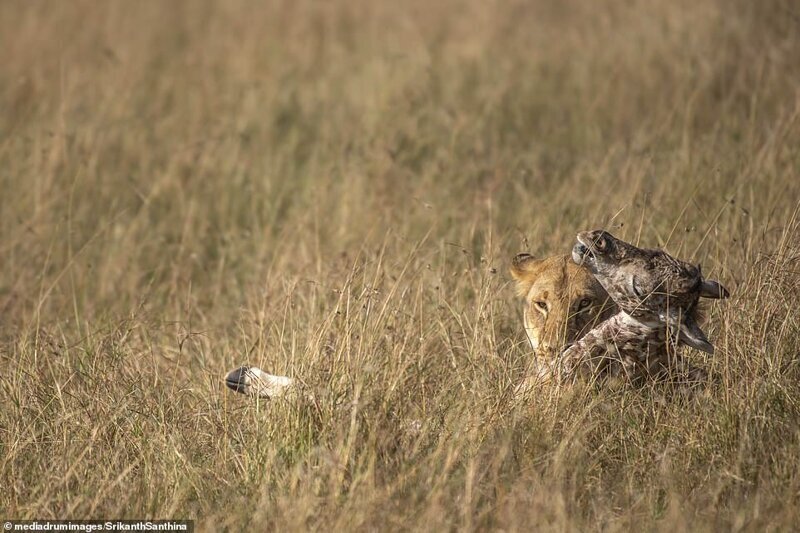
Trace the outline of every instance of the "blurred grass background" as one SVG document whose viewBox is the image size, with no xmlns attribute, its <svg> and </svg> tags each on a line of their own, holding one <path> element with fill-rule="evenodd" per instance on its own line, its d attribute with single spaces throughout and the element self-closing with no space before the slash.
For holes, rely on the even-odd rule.
<svg viewBox="0 0 800 533">
<path fill-rule="evenodd" d="M 417 1 L 35 1 L 0 1 L 0 494 L 0 516 L 21 518 L 195 518 L 201 529 L 359 530 L 526 529 L 790 529 L 800 517 L 799 267 L 800 147 L 800 7 L 790 0 L 564 1 Z M 663 401 L 651 390 L 545 392 L 522 406 L 511 397 L 529 354 L 506 268 L 520 250 L 542 256 L 569 251 L 577 231 L 596 227 L 696 262 L 732 290 L 733 298 L 714 307 L 707 329 L 718 352 L 703 361 L 722 379 L 702 398 Z M 244 362 L 302 379 L 319 394 L 314 405 L 261 404 L 223 389 L 224 372 Z"/>
</svg>

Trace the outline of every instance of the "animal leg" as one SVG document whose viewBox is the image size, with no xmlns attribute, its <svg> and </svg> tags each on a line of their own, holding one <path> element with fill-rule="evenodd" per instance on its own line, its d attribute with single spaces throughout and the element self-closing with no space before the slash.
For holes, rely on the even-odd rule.
<svg viewBox="0 0 800 533">
<path fill-rule="evenodd" d="M 229 372 L 226 376 L 225 381 L 227 387 L 239 393 L 255 397 L 270 399 L 281 397 L 286 395 L 297 388 L 297 384 L 294 379 L 284 376 L 280 376 L 269 374 L 256 367 L 248 366 L 243 366 Z"/>
</svg>

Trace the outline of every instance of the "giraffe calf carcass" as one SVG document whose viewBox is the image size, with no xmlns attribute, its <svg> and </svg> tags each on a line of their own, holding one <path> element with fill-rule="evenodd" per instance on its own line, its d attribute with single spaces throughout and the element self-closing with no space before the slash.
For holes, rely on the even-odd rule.
<svg viewBox="0 0 800 533">
<path fill-rule="evenodd" d="M 593 329 L 563 352 L 556 371 L 561 381 L 572 381 L 578 377 L 601 378 L 614 376 L 636 383 L 649 379 L 660 379 L 681 374 L 690 381 L 703 381 L 706 377 L 705 371 L 685 363 L 677 352 L 678 345 L 685 345 L 713 354 L 713 347 L 700 327 L 699 298 L 719 299 L 728 297 L 728 291 L 717 281 L 704 279 L 699 267 L 677 259 L 663 251 L 642 249 L 618 239 L 604 230 L 579 232 L 572 254 L 573 260 L 587 268 L 604 288 L 620 309 L 618 313 Z"/>
</svg>

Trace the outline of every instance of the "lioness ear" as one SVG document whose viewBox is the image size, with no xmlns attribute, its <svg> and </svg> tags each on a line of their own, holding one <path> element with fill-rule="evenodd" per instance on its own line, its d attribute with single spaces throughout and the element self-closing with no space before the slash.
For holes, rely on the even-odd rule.
<svg viewBox="0 0 800 533">
<path fill-rule="evenodd" d="M 527 253 L 519 253 L 512 260 L 510 271 L 516 280 L 525 275 L 535 270 L 536 270 L 541 261 L 536 259 L 531 255 Z"/>
<path fill-rule="evenodd" d="M 700 296 L 702 297 L 716 299 L 723 299 L 729 297 L 729 291 L 717 281 L 713 280 L 702 280 L 700 286 Z"/>
<path fill-rule="evenodd" d="M 533 282 L 532 274 L 537 270 L 542 261 L 535 258 L 529 254 L 525 253 L 519 253 L 512 260 L 510 268 L 510 272 L 517 283 L 517 291 L 520 296 L 526 295 Z"/>
</svg>

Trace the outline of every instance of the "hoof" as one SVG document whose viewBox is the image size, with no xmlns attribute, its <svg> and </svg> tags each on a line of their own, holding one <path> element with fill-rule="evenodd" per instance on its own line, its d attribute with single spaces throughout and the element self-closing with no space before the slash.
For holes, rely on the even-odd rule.
<svg viewBox="0 0 800 533">
<path fill-rule="evenodd" d="M 246 394 L 249 383 L 249 379 L 248 374 L 250 370 L 250 366 L 242 366 L 228 373 L 225 378 L 225 383 L 227 387 L 239 393 Z"/>
</svg>

